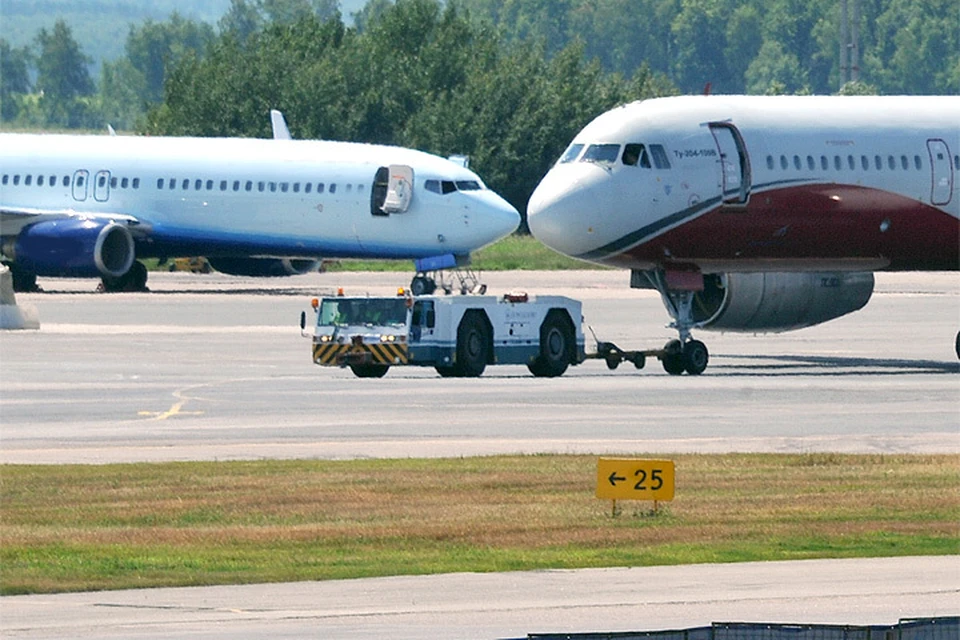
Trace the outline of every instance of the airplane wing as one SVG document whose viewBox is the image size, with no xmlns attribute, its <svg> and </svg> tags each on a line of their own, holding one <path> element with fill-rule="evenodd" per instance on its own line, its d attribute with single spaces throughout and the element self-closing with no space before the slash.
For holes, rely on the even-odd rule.
<svg viewBox="0 0 960 640">
<path fill-rule="evenodd" d="M 104 222 L 112 222 L 126 226 L 136 238 L 145 237 L 149 231 L 149 226 L 144 224 L 134 216 L 126 214 L 105 212 L 80 212 L 70 209 L 59 210 L 2 206 L 0 210 L 0 236 L 16 236 L 25 227 L 34 223 L 65 219 L 83 219 Z"/>
</svg>

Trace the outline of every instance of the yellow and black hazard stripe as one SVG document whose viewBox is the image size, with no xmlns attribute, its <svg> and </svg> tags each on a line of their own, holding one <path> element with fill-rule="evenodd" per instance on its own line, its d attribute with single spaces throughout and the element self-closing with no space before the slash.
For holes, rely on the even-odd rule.
<svg viewBox="0 0 960 640">
<path fill-rule="evenodd" d="M 316 364 L 327 366 L 338 366 L 350 364 L 370 364 L 403 365 L 408 364 L 408 350 L 406 344 L 395 343 L 350 344 L 326 343 L 315 343 L 313 347 L 313 359 Z"/>
</svg>

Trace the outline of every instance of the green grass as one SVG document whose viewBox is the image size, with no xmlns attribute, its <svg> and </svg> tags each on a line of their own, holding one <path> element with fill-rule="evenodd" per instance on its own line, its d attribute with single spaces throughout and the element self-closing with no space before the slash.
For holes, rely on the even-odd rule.
<svg viewBox="0 0 960 640">
<path fill-rule="evenodd" d="M 677 497 L 654 515 L 648 503 L 621 502 L 621 516 L 613 518 L 609 502 L 595 499 L 596 457 L 586 456 L 516 456 L 429 460 L 279 461 L 0 467 L 0 594 L 11 594 L 142 587 L 330 579 L 389 575 L 841 557 L 952 554 L 960 551 L 960 456 L 733 455 L 677 455 Z"/>
<path fill-rule="evenodd" d="M 531 236 L 514 234 L 473 253 L 471 268 L 480 271 L 604 269 L 601 266 L 567 257 L 553 251 Z M 366 260 L 345 259 L 329 263 L 328 271 L 413 271 L 413 263 L 409 260 Z"/>
</svg>

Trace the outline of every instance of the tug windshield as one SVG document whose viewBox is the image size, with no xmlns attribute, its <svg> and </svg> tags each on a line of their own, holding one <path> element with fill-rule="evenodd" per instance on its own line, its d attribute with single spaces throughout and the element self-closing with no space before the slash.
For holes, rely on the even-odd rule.
<svg viewBox="0 0 960 640">
<path fill-rule="evenodd" d="M 338 327 L 355 326 L 382 327 L 386 326 L 400 328 L 405 327 L 407 312 L 406 299 L 399 296 L 395 298 L 333 298 L 323 299 L 319 309 L 318 326 Z"/>
</svg>

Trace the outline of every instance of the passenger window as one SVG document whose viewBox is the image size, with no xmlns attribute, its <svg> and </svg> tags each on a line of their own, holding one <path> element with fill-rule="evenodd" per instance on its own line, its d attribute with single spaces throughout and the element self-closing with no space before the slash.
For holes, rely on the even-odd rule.
<svg viewBox="0 0 960 640">
<path fill-rule="evenodd" d="M 323 183 L 318 183 L 317 186 L 316 193 L 319 194 L 323 194 L 325 191 L 325 184 Z"/>
<path fill-rule="evenodd" d="M 620 152 L 620 145 L 608 143 L 606 144 L 596 144 L 590 145 L 584 153 L 581 159 L 582 162 L 611 163 L 616 161 Z M 649 160 L 646 165 L 649 169 Z"/>
<path fill-rule="evenodd" d="M 579 156 L 585 145 L 581 144 L 571 144 L 564 153 L 560 159 L 559 163 L 567 163 L 575 161 Z"/>
<path fill-rule="evenodd" d="M 118 180 L 116 177 L 112 177 L 110 181 L 110 186 L 113 190 L 117 188 Z"/>
<path fill-rule="evenodd" d="M 300 191 L 300 182 L 296 182 L 292 184 L 292 189 L 294 193 L 299 193 Z"/>
<path fill-rule="evenodd" d="M 39 175 L 37 179 L 37 186 L 40 187 L 44 186 L 44 177 L 43 175 Z"/>
<path fill-rule="evenodd" d="M 14 186 L 18 186 L 20 182 L 20 176 L 18 175 L 14 175 L 13 178 L 13 184 Z"/>
<path fill-rule="evenodd" d="M 246 192 L 251 192 L 253 188 L 253 182 L 249 180 L 245 182 L 245 184 L 244 188 Z"/>
<path fill-rule="evenodd" d="M 797 154 L 793 156 L 793 161 L 795 169 L 799 171 L 802 167 L 800 158 Z"/>
<path fill-rule="evenodd" d="M 70 176 L 69 176 L 64 175 L 62 180 L 62 184 L 65 188 L 70 186 Z"/>
<path fill-rule="evenodd" d="M 891 155 L 889 156 L 888 157 L 888 166 L 890 170 L 895 170 L 896 166 L 894 157 Z"/>
<path fill-rule="evenodd" d="M 51 187 L 55 187 L 56 185 L 57 180 L 55 175 L 51 175 L 48 181 L 48 185 Z"/>
<path fill-rule="evenodd" d="M 774 164 L 774 160 L 772 156 L 773 155 L 768 155 L 767 154 L 766 159 L 767 166 L 769 170 L 773 170 L 775 165 Z"/>
<path fill-rule="evenodd" d="M 346 186 L 346 191 L 347 193 L 351 193 L 352 189 L 352 184 L 349 184 L 349 182 Z"/>
<path fill-rule="evenodd" d="M 203 183 L 202 179 L 196 179 L 194 183 L 194 189 L 198 191 L 202 190 L 203 184 Z"/>
<path fill-rule="evenodd" d="M 206 190 L 211 191 L 209 190 L 213 190 L 214 186 L 214 181 L 208 179 L 206 182 Z"/>
<path fill-rule="evenodd" d="M 782 170 L 786 170 L 788 167 L 788 163 L 787 159 L 785 155 L 781 155 L 780 158 L 780 165 Z"/>
<path fill-rule="evenodd" d="M 861 164 L 862 168 L 864 171 L 868 171 L 870 167 L 870 164 L 868 159 L 867 156 L 863 155 L 861 157 Z"/>
<path fill-rule="evenodd" d="M 164 182 L 165 182 L 163 178 L 159 178 L 157 181 L 157 189 L 161 191 L 164 187 Z"/>
<path fill-rule="evenodd" d="M 954 158 L 954 165 L 956 170 L 960 171 L 960 155 L 955 155 Z"/>
<path fill-rule="evenodd" d="M 814 158 L 810 155 L 809 154 L 806 158 L 808 169 L 810 171 L 814 171 L 815 169 L 815 163 Z"/>
<path fill-rule="evenodd" d="M 135 177 L 132 181 L 132 188 L 136 190 L 137 189 L 139 189 L 140 183 L 140 179 Z"/>
<path fill-rule="evenodd" d="M 823 155 L 822 154 L 820 158 L 821 162 L 821 168 L 824 172 L 825 171 L 829 169 L 829 165 L 827 157 Z"/>
<path fill-rule="evenodd" d="M 257 186 L 258 192 L 264 192 L 266 187 L 266 183 L 263 181 L 258 181 Z"/>
<path fill-rule="evenodd" d="M 881 171 L 883 167 L 882 160 L 881 156 L 877 155 L 875 155 L 875 167 L 877 171 Z"/>
<path fill-rule="evenodd" d="M 655 144 L 650 144 L 650 153 L 653 155 L 654 163 L 657 169 L 670 169 L 670 164 L 668 156 L 663 145 Z"/>
<path fill-rule="evenodd" d="M 190 183 L 190 179 L 183 179 L 181 186 L 182 190 L 189 190 Z"/>
<path fill-rule="evenodd" d="M 840 156 L 836 155 L 834 158 L 834 164 L 835 170 L 839 171 L 842 170 L 842 164 Z"/>
<path fill-rule="evenodd" d="M 338 186 L 334 183 L 329 186 L 329 193 L 333 194 L 336 193 L 337 187 Z"/>
<path fill-rule="evenodd" d="M 849 169 L 852 171 L 855 170 L 856 165 L 855 161 L 854 156 L 850 155 L 848 155 L 847 160 Z"/>
<path fill-rule="evenodd" d="M 221 180 L 220 185 L 220 191 L 226 191 L 228 187 L 228 181 L 226 180 Z"/>
<path fill-rule="evenodd" d="M 6 174 L 2 176 L 2 185 L 7 185 L 9 180 L 9 175 L 6 175 Z"/>
<path fill-rule="evenodd" d="M 232 190 L 237 193 L 240 189 L 240 182 L 239 180 L 235 180 L 232 185 Z"/>
<path fill-rule="evenodd" d="M 277 190 L 277 183 L 275 182 L 269 182 L 269 189 L 270 191 L 275 193 Z"/>
<path fill-rule="evenodd" d="M 24 186 L 32 186 L 32 175 L 26 175 L 24 179 Z M 104 180 L 103 176 L 100 179 L 102 184 Z"/>
<path fill-rule="evenodd" d="M 129 186 L 129 179 L 124 177 L 121 181 L 121 188 L 126 190 Z"/>
<path fill-rule="evenodd" d="M 284 183 L 280 183 L 280 188 L 281 192 L 285 193 L 288 192 L 289 188 L 289 183 L 283 182 Z"/>
<path fill-rule="evenodd" d="M 915 155 L 914 157 L 914 161 L 915 167 L 917 170 L 922 170 L 922 161 L 920 156 L 919 155 Z"/>
<path fill-rule="evenodd" d="M 304 192 L 307 194 L 311 193 L 312 189 L 312 183 L 307 182 L 309 183 L 305 183 L 304 188 Z"/>
<path fill-rule="evenodd" d="M 907 170 L 908 168 L 908 161 L 907 156 L 903 155 L 901 155 L 901 166 L 903 170 Z"/>
</svg>

